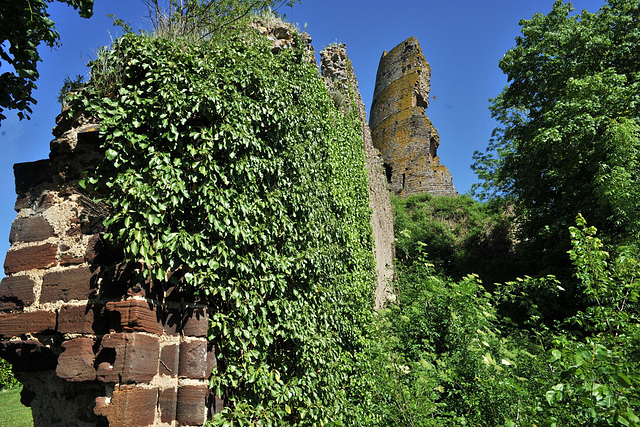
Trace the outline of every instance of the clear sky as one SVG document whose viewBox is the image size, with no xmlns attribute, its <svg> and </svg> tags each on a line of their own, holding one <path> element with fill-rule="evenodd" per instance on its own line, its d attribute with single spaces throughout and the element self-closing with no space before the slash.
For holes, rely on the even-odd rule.
<svg viewBox="0 0 640 427">
<path fill-rule="evenodd" d="M 334 42 L 345 43 L 357 76 L 364 101 L 369 109 L 378 63 L 383 51 L 391 49 L 410 36 L 417 37 L 427 60 L 432 68 L 431 96 L 436 95 L 426 112 L 440 133 L 441 144 L 438 153 L 442 162 L 451 170 L 456 188 L 461 193 L 468 192 L 476 177 L 470 169 L 473 151 L 486 148 L 495 124 L 488 110 L 489 98 L 496 96 L 508 82 L 498 67 L 498 62 L 520 33 L 519 19 L 529 19 L 535 13 L 548 13 L 554 0 L 304 0 L 292 8 L 282 8 L 278 11 L 311 34 L 316 52 Z M 56 99 L 66 75 L 87 74 L 86 63 L 93 58 L 98 47 L 108 45 L 120 32 L 106 15 L 113 14 L 131 23 L 134 29 L 147 28 L 146 9 L 140 0 L 95 0 L 94 15 L 90 20 L 81 19 L 71 7 L 55 2 L 50 7 L 51 16 L 61 36 L 62 46 L 53 51 L 46 47 L 41 47 L 40 79 L 34 95 L 37 101 L 31 120 L 19 121 L 14 112 L 4 112 L 8 118 L 0 124 L 0 203 L 0 255 L 7 251 L 10 226 L 16 214 L 14 210 L 15 194 L 12 164 L 19 162 L 34 161 L 48 157 L 54 119 L 61 109 Z M 574 0 L 575 11 L 585 9 L 594 13 L 606 0 Z"/>
</svg>

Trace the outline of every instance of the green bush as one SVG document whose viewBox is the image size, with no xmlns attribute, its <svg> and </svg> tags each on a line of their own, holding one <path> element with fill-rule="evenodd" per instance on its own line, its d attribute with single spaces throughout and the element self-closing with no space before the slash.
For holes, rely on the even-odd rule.
<svg viewBox="0 0 640 427">
<path fill-rule="evenodd" d="M 485 282 L 491 283 L 513 279 L 521 272 L 521 264 L 514 246 L 513 233 L 513 217 L 508 214 L 510 206 L 497 203 L 479 203 L 467 196 L 434 196 L 427 194 L 421 194 L 402 199 L 394 199 L 395 232 L 397 240 L 397 256 L 403 263 L 410 264 L 424 248 L 429 255 L 429 259 L 439 273 L 459 279 L 471 272 L 478 274 Z"/>
<path fill-rule="evenodd" d="M 4 359 L 0 359 L 0 390 L 11 389 L 18 387 L 20 383 L 14 378 L 12 370 L 12 365 Z"/>
</svg>

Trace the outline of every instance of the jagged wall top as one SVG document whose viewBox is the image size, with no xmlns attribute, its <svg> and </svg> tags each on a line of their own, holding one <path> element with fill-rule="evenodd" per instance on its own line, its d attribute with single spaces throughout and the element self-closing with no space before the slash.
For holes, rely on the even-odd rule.
<svg viewBox="0 0 640 427">
<path fill-rule="evenodd" d="M 440 139 L 437 131 L 425 113 L 429 103 L 431 68 L 424 56 L 418 41 L 415 37 L 410 37 L 382 56 L 377 74 L 375 89 L 371 110 L 370 125 L 374 145 L 381 153 L 384 159 L 387 176 L 392 191 L 401 196 L 426 192 L 438 195 L 457 195 L 450 172 L 444 165 L 440 165 L 437 155 Z"/>
</svg>

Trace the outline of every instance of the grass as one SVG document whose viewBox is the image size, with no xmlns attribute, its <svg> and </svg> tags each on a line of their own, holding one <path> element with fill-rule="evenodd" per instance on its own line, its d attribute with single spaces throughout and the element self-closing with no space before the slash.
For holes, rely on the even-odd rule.
<svg viewBox="0 0 640 427">
<path fill-rule="evenodd" d="M 0 426 L 7 427 L 33 427 L 33 422 L 31 409 L 24 406 L 20 403 L 20 394 L 21 388 L 17 388 L 10 390 L 4 390 L 0 391 Z"/>
</svg>

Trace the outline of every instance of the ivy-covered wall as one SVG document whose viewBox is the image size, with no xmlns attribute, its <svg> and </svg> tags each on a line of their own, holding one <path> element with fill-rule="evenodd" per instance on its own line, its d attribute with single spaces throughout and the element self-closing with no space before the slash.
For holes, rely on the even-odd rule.
<svg viewBox="0 0 640 427">
<path fill-rule="evenodd" d="M 71 126 L 71 138 L 58 162 L 47 162 L 47 168 L 29 167 L 39 177 L 28 184 L 23 216 L 38 219 L 46 209 L 41 193 L 51 194 L 49 202 L 77 206 L 60 229 L 54 227 L 39 246 L 31 243 L 11 248 L 5 266 L 9 277 L 0 286 L 6 301 L 15 301 L 9 289 L 16 280 L 32 280 L 32 291 L 22 303 L 5 306 L 4 320 L 34 320 L 2 331 L 3 357 L 16 353 L 9 341 L 19 338 L 48 358 L 48 375 L 72 394 L 91 389 L 77 411 L 89 423 L 102 420 L 117 425 L 122 413 L 146 417 L 133 424 L 200 424 L 205 418 L 178 421 L 162 408 L 175 407 L 185 415 L 193 405 L 205 405 L 208 393 L 200 393 L 205 368 L 212 389 L 210 414 L 218 424 L 242 421 L 267 425 L 326 423 L 348 419 L 352 384 L 374 306 L 375 270 L 367 176 L 358 108 L 340 108 L 330 96 L 301 38 L 290 32 L 290 42 L 275 44 L 249 29 L 214 45 L 127 34 L 99 53 L 92 65 L 91 81 L 68 100 L 71 106 L 60 126 Z M 70 269 L 85 272 L 70 289 L 64 280 L 49 284 L 63 304 L 49 304 L 42 299 L 50 290 L 42 277 Z M 68 305 L 75 308 L 85 341 L 73 341 L 79 331 L 59 329 Z M 80 374 L 64 371 L 71 353 L 78 354 Z M 20 250 L 35 251 L 42 246 L 50 250 L 32 261 L 20 256 Z M 65 241 L 73 227 L 79 228 L 81 246 L 73 247 Z M 136 352 L 155 365 L 155 370 L 126 357 Z M 96 155 L 85 162 L 68 161 L 86 152 Z M 94 121 L 99 127 L 89 126 L 84 134 L 74 127 Z M 197 320 L 197 327 L 184 329 L 189 318 Z M 199 328 L 203 320 L 209 324 L 205 336 Z M 56 405 L 47 405 L 56 418 Z M 134 401 L 145 406 L 134 410 Z"/>
</svg>

